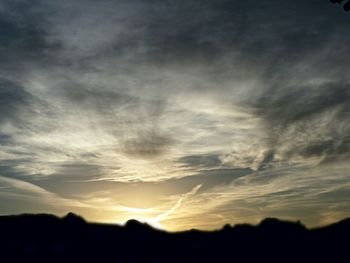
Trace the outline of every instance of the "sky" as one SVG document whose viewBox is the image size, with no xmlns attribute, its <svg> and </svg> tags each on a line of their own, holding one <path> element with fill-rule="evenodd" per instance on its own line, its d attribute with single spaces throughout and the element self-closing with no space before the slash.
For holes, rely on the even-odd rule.
<svg viewBox="0 0 350 263">
<path fill-rule="evenodd" d="M 93 222 L 123 223 L 130 219 L 136 219 L 167 230 L 202 229 L 217 229 L 225 224 L 256 223 L 266 217 L 275 217 L 288 220 L 300 220 L 309 227 L 324 225 L 350 216 L 350 14 L 328 0 L 277 0 L 261 1 L 243 0 L 99 0 L 0 0 L 0 214 L 47 213 L 62 215 L 72 211 Z"/>
</svg>

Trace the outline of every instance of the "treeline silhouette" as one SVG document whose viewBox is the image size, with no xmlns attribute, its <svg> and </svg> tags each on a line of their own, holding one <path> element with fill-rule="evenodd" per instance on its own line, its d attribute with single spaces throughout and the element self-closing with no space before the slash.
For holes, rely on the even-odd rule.
<svg viewBox="0 0 350 263">
<path fill-rule="evenodd" d="M 277 219 L 266 219 L 256 226 L 245 224 L 232 226 L 228 225 L 217 231 L 208 232 L 195 230 L 173 233 L 158 230 L 135 220 L 128 221 L 125 226 L 90 223 L 86 222 L 82 217 L 70 213 L 62 218 L 47 214 L 35 215 L 5 216 L 0 217 L 0 262 L 109 262 L 124 263 L 140 262 L 144 263 L 193 262 L 327 262 L 335 263 L 340 262 L 350 262 L 350 218 L 328 226 L 310 230 L 306 228 L 299 222 L 281 221 Z"/>
</svg>

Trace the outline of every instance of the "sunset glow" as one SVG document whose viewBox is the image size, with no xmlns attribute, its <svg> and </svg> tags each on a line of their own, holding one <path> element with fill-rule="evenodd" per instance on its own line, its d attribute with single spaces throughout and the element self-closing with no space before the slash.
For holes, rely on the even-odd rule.
<svg viewBox="0 0 350 263">
<path fill-rule="evenodd" d="M 0 214 L 47 213 L 63 215 L 71 211 L 91 221 L 123 224 L 133 218 L 158 228 L 175 231 L 194 228 L 217 229 L 226 224 L 255 223 L 266 217 L 299 220 L 311 227 L 330 223 L 350 215 L 350 52 L 350 15 L 328 1 L 283 1 L 221 0 L 216 1 L 188 0 L 165 1 L 121 0 L 49 0 L 0 0 L 0 26 L 3 31 L 0 37 Z"/>
</svg>

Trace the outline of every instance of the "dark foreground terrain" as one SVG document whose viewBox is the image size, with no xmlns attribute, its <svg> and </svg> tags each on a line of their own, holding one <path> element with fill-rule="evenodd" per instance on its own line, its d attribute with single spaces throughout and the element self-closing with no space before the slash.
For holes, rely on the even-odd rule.
<svg viewBox="0 0 350 263">
<path fill-rule="evenodd" d="M 150 262 L 154 263 L 181 262 L 322 262 L 336 263 L 341 262 L 350 262 L 350 218 L 323 228 L 309 230 L 299 223 L 280 221 L 276 219 L 266 219 L 256 226 L 247 225 L 227 226 L 220 230 L 212 232 L 203 232 L 194 230 L 180 233 L 168 233 L 154 229 L 147 225 L 131 220 L 124 226 L 96 224 L 86 222 L 80 217 L 70 213 L 65 218 L 59 218 L 52 215 L 34 215 L 6 216 L 0 217 L 0 262 L 123 262 Z"/>
</svg>

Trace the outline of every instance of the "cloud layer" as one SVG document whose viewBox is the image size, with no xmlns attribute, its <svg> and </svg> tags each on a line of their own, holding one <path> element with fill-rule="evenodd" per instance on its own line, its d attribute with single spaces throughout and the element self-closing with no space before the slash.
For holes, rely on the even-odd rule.
<svg viewBox="0 0 350 263">
<path fill-rule="evenodd" d="M 69 202 L 83 204 L 79 211 L 94 220 L 119 222 L 138 215 L 143 208 L 152 217 L 160 216 L 173 229 L 198 226 L 206 228 L 216 227 L 222 223 L 252 220 L 271 215 L 300 219 L 315 225 L 332 218 L 345 216 L 349 208 L 345 203 L 349 201 L 347 164 L 349 160 L 350 124 L 349 33 L 350 17 L 327 1 L 266 1 L 191 0 L 169 1 L 116 1 L 108 0 L 48 1 L 0 0 L 0 26 L 3 31 L 0 37 L 0 143 L 0 193 L 11 201 L 0 213 L 22 212 L 23 203 L 14 197 L 21 185 L 37 187 L 66 202 L 65 209 L 71 209 Z M 52 208 L 50 200 L 44 205 L 35 201 L 30 207 L 60 212 L 64 209 Z M 259 206 L 264 207 L 275 200 L 281 203 L 262 213 L 253 213 Z M 168 215 L 166 211 L 174 205 L 174 200 L 182 200 L 181 207 Z M 189 197 L 181 198 L 192 189 L 196 189 Z M 316 205 L 309 195 L 320 198 Z M 309 206 L 314 207 L 309 214 L 304 209 Z M 23 196 L 22 201 L 27 202 L 28 196 Z"/>
</svg>

